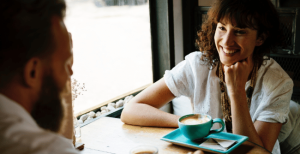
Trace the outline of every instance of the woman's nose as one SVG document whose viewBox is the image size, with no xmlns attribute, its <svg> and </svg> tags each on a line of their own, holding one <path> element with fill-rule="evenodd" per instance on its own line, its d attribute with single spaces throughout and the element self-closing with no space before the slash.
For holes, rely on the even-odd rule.
<svg viewBox="0 0 300 154">
<path fill-rule="evenodd" d="M 225 46 L 233 46 L 235 43 L 235 38 L 234 34 L 230 31 L 228 31 L 223 35 L 222 44 Z"/>
</svg>

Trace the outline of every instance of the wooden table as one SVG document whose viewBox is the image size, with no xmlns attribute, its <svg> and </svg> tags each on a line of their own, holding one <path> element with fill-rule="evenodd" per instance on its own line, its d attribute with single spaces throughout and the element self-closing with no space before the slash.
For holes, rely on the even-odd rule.
<svg viewBox="0 0 300 154">
<path fill-rule="evenodd" d="M 81 136 L 82 141 L 85 145 L 84 150 L 82 150 L 82 154 L 128 154 L 131 149 L 139 145 L 151 145 L 157 147 L 159 150 L 159 154 L 186 154 L 189 152 L 193 152 L 196 150 L 176 145 L 160 140 L 161 136 L 162 137 L 175 129 L 176 128 L 166 128 L 146 127 L 127 125 L 123 123 L 120 119 L 115 118 L 103 117 L 86 126 L 81 128 L 82 138 Z M 246 142 L 234 151 L 233 153 L 243 154 L 244 153 L 269 153 L 263 149 L 250 143 L 246 141 Z"/>
</svg>

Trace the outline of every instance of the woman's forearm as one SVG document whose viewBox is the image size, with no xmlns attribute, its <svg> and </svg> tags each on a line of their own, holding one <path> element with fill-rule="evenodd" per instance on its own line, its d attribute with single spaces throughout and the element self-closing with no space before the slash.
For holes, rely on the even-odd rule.
<svg viewBox="0 0 300 154">
<path fill-rule="evenodd" d="M 255 142 L 255 143 L 260 145 L 263 146 L 263 144 L 256 130 L 252 121 L 248 107 L 247 101 L 246 94 L 245 90 L 236 90 L 240 92 L 230 94 L 231 103 L 232 121 L 233 132 L 234 134 L 238 134 L 248 136 L 250 141 Z"/>
<path fill-rule="evenodd" d="M 131 102 L 127 104 L 122 113 L 121 118 L 122 121 L 127 124 L 144 126 L 148 126 L 167 127 L 178 127 L 178 123 L 177 122 L 179 118 L 179 116 L 168 113 L 160 110 L 147 104 Z"/>
<path fill-rule="evenodd" d="M 175 97 L 171 92 L 167 86 L 163 78 L 158 81 L 137 95 L 127 104 L 122 113 L 121 118 L 122 121 L 127 124 L 146 126 L 169 127 L 178 127 L 177 121 L 179 118 L 179 116 L 164 112 L 158 109 L 161 107 L 175 98 Z"/>
</svg>

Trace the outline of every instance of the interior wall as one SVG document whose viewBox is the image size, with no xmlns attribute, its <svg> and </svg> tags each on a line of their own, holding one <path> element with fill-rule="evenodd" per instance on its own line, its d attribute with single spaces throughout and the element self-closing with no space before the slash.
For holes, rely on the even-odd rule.
<svg viewBox="0 0 300 154">
<path fill-rule="evenodd" d="M 182 0 L 173 0 L 173 6 L 174 30 L 174 41 L 175 59 L 175 65 L 176 65 L 183 60 L 184 60 L 183 44 L 183 40 L 182 17 Z"/>
<path fill-rule="evenodd" d="M 201 6 L 210 6 L 216 1 L 214 0 L 198 0 L 198 5 Z"/>
<path fill-rule="evenodd" d="M 280 0 L 279 2 L 279 6 L 282 7 L 300 7 L 300 1 L 298 0 Z"/>
<path fill-rule="evenodd" d="M 196 18 L 195 9 L 198 5 L 198 0 L 182 0 L 182 18 L 183 36 L 183 45 L 184 55 L 187 55 L 191 53 L 191 52 L 198 51 L 197 47 L 195 45 L 195 40 L 197 36 L 197 29 L 195 26 Z"/>
</svg>

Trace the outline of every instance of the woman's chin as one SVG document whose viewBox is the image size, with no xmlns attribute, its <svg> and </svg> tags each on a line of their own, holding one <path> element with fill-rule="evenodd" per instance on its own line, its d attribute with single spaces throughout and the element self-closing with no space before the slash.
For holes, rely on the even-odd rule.
<svg viewBox="0 0 300 154">
<path fill-rule="evenodd" d="M 230 66 L 234 65 L 236 62 L 224 61 L 221 60 L 221 63 L 224 65 L 229 67 Z"/>
</svg>

